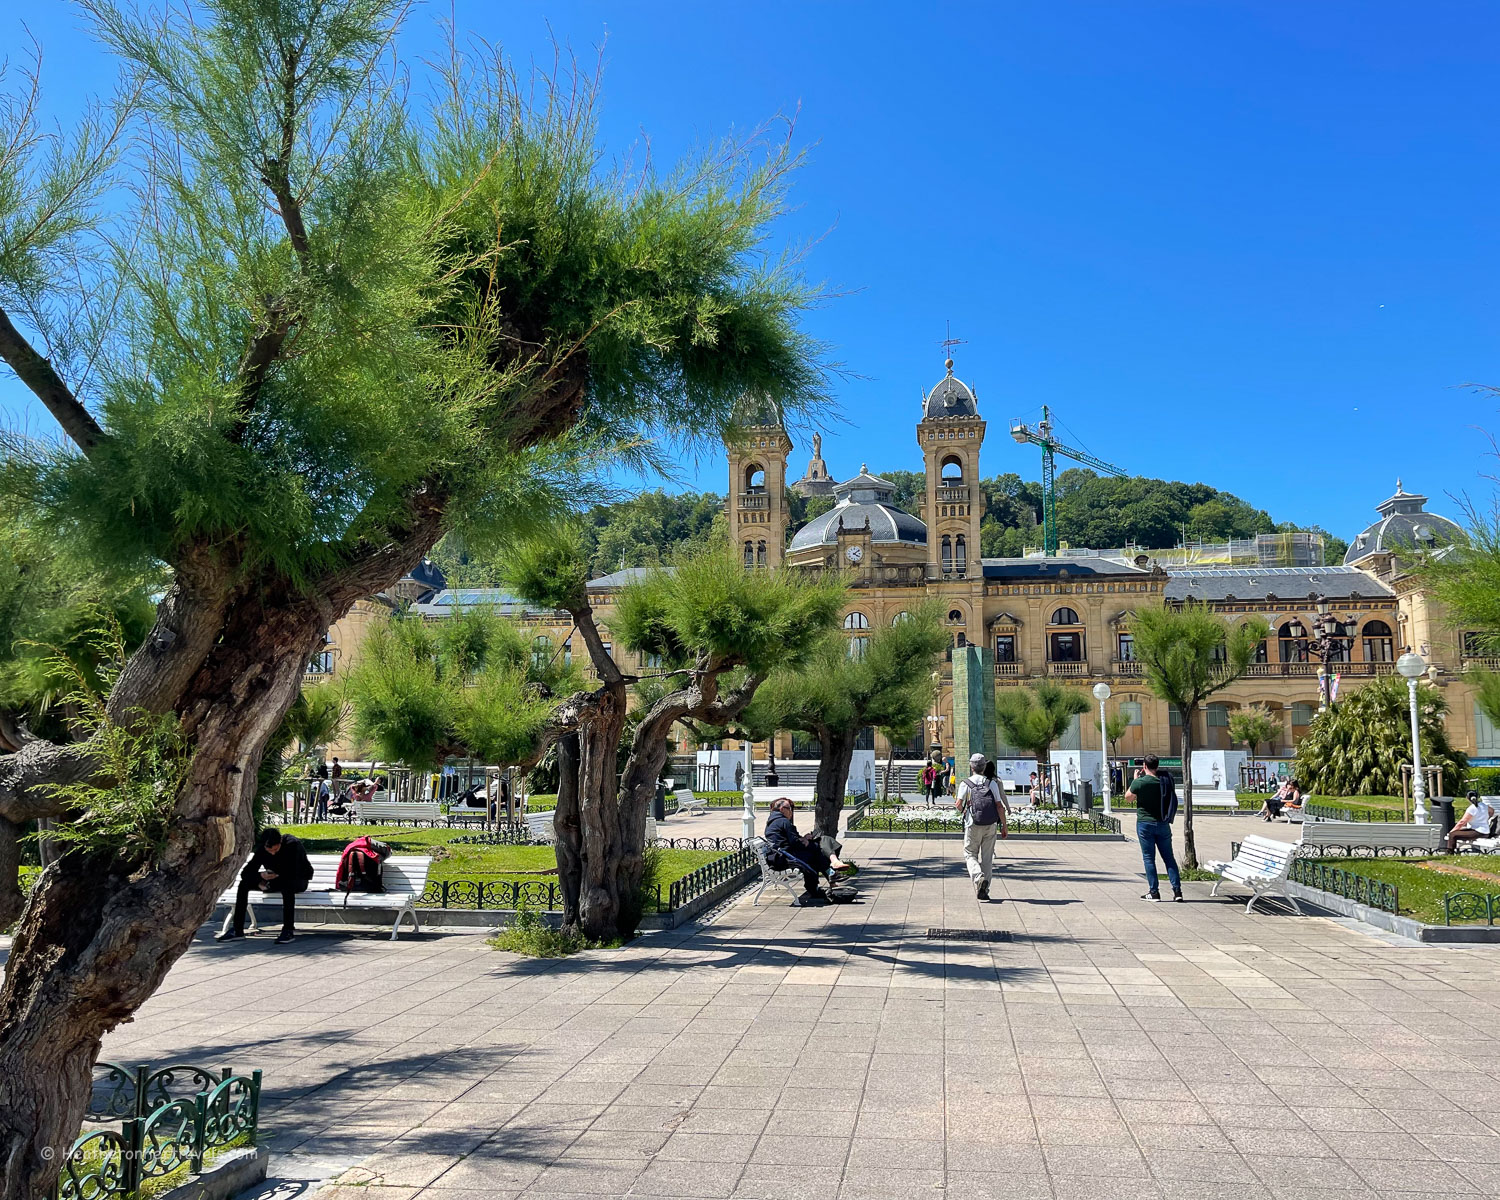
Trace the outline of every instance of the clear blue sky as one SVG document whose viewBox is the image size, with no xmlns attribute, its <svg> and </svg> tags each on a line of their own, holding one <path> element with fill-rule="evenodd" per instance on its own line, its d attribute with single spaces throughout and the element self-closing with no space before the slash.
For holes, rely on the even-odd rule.
<svg viewBox="0 0 1500 1200">
<path fill-rule="evenodd" d="M 984 471 L 1038 475 L 1037 453 L 1008 439 L 1007 422 L 1052 404 L 1069 438 L 1137 473 L 1204 481 L 1237 493 L 1282 519 L 1321 523 L 1347 539 L 1365 525 L 1398 476 L 1451 513 L 1447 492 L 1479 488 L 1487 444 L 1474 427 L 1500 428 L 1500 402 L 1465 389 L 1466 382 L 1500 383 L 1496 323 L 1500 7 L 1490 3 L 1049 2 L 924 5 L 872 3 L 460 3 L 457 25 L 503 44 L 517 60 L 550 59 L 553 34 L 585 54 L 606 38 L 606 138 L 620 151 L 647 134 L 658 162 L 693 144 L 800 107 L 799 135 L 812 150 L 787 235 L 819 238 L 810 268 L 842 294 L 809 320 L 856 377 L 838 385 L 848 425 L 828 431 L 824 455 L 839 478 L 860 467 L 920 467 L 913 434 L 921 391 L 940 378 L 944 321 L 952 320 L 959 375 L 975 385 L 989 428 Z M 46 47 L 51 110 L 64 120 L 108 68 L 66 4 L 37 0 L 24 15 Z M 419 10 L 407 49 L 427 53 L 446 5 Z M 719 458 L 685 465 L 683 483 L 723 490 Z M 21 45 L 15 8 L 0 23 L 8 51 Z M 16 385 L 0 383 L 0 404 L 19 409 Z"/>
</svg>

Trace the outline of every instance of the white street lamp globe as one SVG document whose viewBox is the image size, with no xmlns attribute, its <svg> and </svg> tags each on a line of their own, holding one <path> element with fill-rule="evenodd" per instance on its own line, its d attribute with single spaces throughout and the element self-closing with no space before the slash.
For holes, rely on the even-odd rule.
<svg viewBox="0 0 1500 1200">
<path fill-rule="evenodd" d="M 1419 655 L 1411 651 L 1400 656 L 1395 664 L 1397 672 L 1403 677 L 1409 680 L 1414 680 L 1420 678 L 1426 670 L 1425 660 Z"/>
<path fill-rule="evenodd" d="M 1093 687 L 1092 692 L 1096 700 L 1102 702 L 1108 699 L 1112 694 L 1111 689 L 1108 684 L 1104 682 L 1100 682 Z"/>
</svg>

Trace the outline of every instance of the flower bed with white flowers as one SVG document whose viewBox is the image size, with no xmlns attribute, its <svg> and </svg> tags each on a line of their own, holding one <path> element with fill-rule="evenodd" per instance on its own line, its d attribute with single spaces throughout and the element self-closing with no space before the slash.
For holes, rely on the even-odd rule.
<svg viewBox="0 0 1500 1200">
<path fill-rule="evenodd" d="M 932 808 L 916 806 L 897 810 L 873 810 L 862 807 L 851 814 L 848 826 L 849 834 L 897 833 L 902 834 L 941 834 L 962 835 L 963 817 L 954 807 Z M 1093 818 L 1075 812 L 1028 808 L 1012 812 L 1006 821 L 1010 836 L 1119 836 L 1119 824 L 1111 818 Z"/>
</svg>

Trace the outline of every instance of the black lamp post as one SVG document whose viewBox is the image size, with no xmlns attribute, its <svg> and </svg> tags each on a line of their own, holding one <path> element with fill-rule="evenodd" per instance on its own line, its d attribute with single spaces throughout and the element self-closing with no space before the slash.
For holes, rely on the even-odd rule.
<svg viewBox="0 0 1500 1200">
<path fill-rule="evenodd" d="M 1319 596 L 1316 602 L 1317 614 L 1313 622 L 1314 637 L 1308 644 L 1308 653 L 1320 662 L 1318 674 L 1320 694 L 1320 712 L 1336 705 L 1332 694 L 1333 686 L 1333 674 L 1330 668 L 1333 663 L 1345 661 L 1346 642 L 1345 624 L 1333 614 L 1331 605 L 1327 598 Z"/>
</svg>

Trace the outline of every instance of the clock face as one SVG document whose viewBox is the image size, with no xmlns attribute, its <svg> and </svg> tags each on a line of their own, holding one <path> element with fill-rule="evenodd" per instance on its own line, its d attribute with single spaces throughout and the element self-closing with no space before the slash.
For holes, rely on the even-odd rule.
<svg viewBox="0 0 1500 1200">
<path fill-rule="evenodd" d="M 863 556 L 862 548 L 856 545 L 848 548 L 846 552 L 846 557 L 850 563 L 859 563 Z"/>
</svg>

